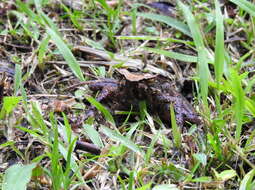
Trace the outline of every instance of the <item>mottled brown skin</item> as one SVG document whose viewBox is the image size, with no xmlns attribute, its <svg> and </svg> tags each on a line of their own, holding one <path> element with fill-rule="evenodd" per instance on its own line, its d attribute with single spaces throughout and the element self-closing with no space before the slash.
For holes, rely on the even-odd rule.
<svg viewBox="0 0 255 190">
<path fill-rule="evenodd" d="M 151 105 L 152 103 L 153 110 L 156 110 L 161 119 L 169 123 L 170 123 L 170 105 L 172 104 L 174 108 L 176 117 L 177 124 L 181 126 L 183 126 L 184 125 L 186 121 L 194 124 L 198 124 L 202 123 L 198 115 L 192 106 L 186 99 L 183 95 L 176 91 L 172 85 L 167 80 L 160 78 L 156 78 L 156 80 L 150 81 L 145 81 L 148 87 L 145 94 L 147 95 L 147 100 Z"/>
<path fill-rule="evenodd" d="M 99 82 L 89 84 L 89 88 L 93 91 L 100 91 L 99 95 L 97 96 L 97 100 L 101 102 L 106 104 L 112 110 L 130 110 L 131 104 L 134 110 L 139 110 L 139 101 L 146 100 L 149 110 L 153 114 L 158 114 L 159 116 L 164 122 L 171 123 L 170 118 L 170 105 L 172 104 L 174 108 L 176 117 L 177 125 L 182 126 L 187 122 L 185 121 L 195 124 L 201 124 L 200 118 L 190 103 L 178 92 L 173 87 L 168 80 L 157 77 L 152 79 L 144 80 L 133 82 L 126 80 L 119 81 L 110 79 L 103 80 Z"/>
<path fill-rule="evenodd" d="M 97 101 L 101 102 L 103 100 L 113 95 L 118 91 L 119 87 L 119 85 L 117 81 L 112 79 L 104 79 L 104 80 L 96 82 L 97 83 L 90 83 L 89 86 L 90 90 L 95 91 L 100 91 L 99 95 L 97 97 Z"/>
</svg>

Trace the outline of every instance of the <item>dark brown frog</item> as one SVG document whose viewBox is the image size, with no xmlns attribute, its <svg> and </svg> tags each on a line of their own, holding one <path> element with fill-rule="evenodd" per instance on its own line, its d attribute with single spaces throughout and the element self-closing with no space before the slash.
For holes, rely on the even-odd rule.
<svg viewBox="0 0 255 190">
<path fill-rule="evenodd" d="M 186 121 L 194 124 L 198 124 L 202 123 L 197 113 L 192 106 L 187 100 L 184 96 L 177 91 L 175 89 L 172 84 L 168 81 L 164 79 L 157 77 L 155 80 L 151 81 L 152 80 L 144 81 L 144 82 L 147 87 L 145 91 L 146 99 L 147 103 L 151 105 L 152 109 L 152 110 L 156 110 L 157 113 L 163 121 L 170 123 L 170 105 L 172 104 L 174 108 L 176 117 L 177 124 L 181 126 L 183 126 L 184 125 Z"/>
<path fill-rule="evenodd" d="M 178 92 L 174 88 L 167 79 L 160 77 L 155 77 L 155 78 L 138 81 L 119 80 L 109 79 L 102 80 L 95 82 L 91 82 L 88 87 L 93 91 L 100 91 L 97 97 L 97 100 L 108 106 L 112 110 L 130 110 L 131 105 L 134 111 L 138 111 L 139 107 L 139 101 L 146 100 L 149 111 L 153 114 L 158 114 L 159 116 L 164 122 L 171 123 L 170 116 L 170 105 L 172 104 L 174 108 L 176 117 L 177 125 L 182 126 L 187 122 L 185 121 L 195 124 L 201 124 L 200 118 L 190 103 Z"/>
</svg>

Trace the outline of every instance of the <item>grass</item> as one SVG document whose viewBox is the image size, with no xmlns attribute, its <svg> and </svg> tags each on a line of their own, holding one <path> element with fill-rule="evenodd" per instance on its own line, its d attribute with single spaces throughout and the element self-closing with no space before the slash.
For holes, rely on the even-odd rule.
<svg viewBox="0 0 255 190">
<path fill-rule="evenodd" d="M 97 0 L 88 2 L 77 8 L 65 2 L 60 3 L 50 0 L 32 0 L 25 3 L 18 1 L 0 1 L 0 7 L 6 7 L 0 14 L 0 34 L 1 62 L 7 61 L 7 66 L 0 63 L 0 69 L 8 67 L 15 72 L 14 76 L 4 76 L 0 84 L 1 99 L 0 116 L 0 153 L 1 167 L 0 184 L 3 190 L 24 189 L 121 189 L 125 190 L 202 189 L 228 189 L 253 190 L 255 185 L 254 142 L 255 131 L 253 126 L 255 113 L 254 79 L 255 43 L 255 1 L 239 0 L 232 0 L 223 4 L 221 1 L 179 1 L 175 4 L 174 17 L 167 16 L 147 6 L 147 1 L 134 0 L 134 2 Z M 162 122 L 156 114 L 151 113 L 147 102 L 139 102 L 140 110 L 111 110 L 102 102 L 98 102 L 95 94 L 88 89 L 87 80 L 99 80 L 103 78 L 120 78 L 118 68 L 136 70 L 139 74 L 148 72 L 170 78 L 176 86 L 181 85 L 183 92 L 187 89 L 192 96 L 193 106 L 199 114 L 203 122 L 199 125 L 177 126 L 177 115 L 172 104 L 169 109 L 170 124 Z M 100 155 L 75 149 L 77 141 L 89 142 L 92 147 L 100 150 Z M 99 113 L 88 118 L 84 117 L 91 104 Z M 85 81 L 84 85 L 74 89 L 69 86 Z M 185 86 L 185 81 L 192 81 L 195 89 Z"/>
</svg>

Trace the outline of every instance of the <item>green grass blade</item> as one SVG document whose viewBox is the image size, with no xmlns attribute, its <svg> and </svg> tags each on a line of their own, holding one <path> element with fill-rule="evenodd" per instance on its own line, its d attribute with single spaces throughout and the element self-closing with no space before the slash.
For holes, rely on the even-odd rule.
<svg viewBox="0 0 255 190">
<path fill-rule="evenodd" d="M 176 29 L 186 35 L 191 37 L 192 36 L 189 29 L 187 25 L 182 22 L 179 21 L 175 19 L 168 16 L 166 16 L 150 13 L 137 13 L 137 16 L 139 16 L 143 17 L 147 19 L 152 19 L 150 20 L 161 22 L 167 24 L 167 25 L 172 27 Z"/>
<path fill-rule="evenodd" d="M 50 155 L 51 163 L 51 173 L 53 188 L 54 190 L 59 189 L 61 185 L 61 181 L 62 175 L 60 175 L 61 173 L 61 166 L 59 162 L 60 156 L 58 149 L 59 145 L 58 130 L 57 123 L 52 112 L 50 114 L 50 118 L 51 124 L 53 129 L 52 130 L 53 134 L 51 151 Z"/>
<path fill-rule="evenodd" d="M 71 180 L 70 175 L 72 167 L 72 153 L 75 147 L 77 138 L 76 138 L 69 144 L 68 151 L 68 152 L 66 160 L 66 166 L 64 176 L 65 177 L 64 184 L 64 189 L 69 189 L 70 183 L 71 185 Z"/>
<path fill-rule="evenodd" d="M 214 170 L 216 178 L 221 181 L 226 181 L 230 179 L 235 177 L 237 174 L 235 170 L 231 169 L 227 170 L 225 170 L 219 173 L 215 170 Z"/>
<path fill-rule="evenodd" d="M 130 128 L 128 132 L 126 133 L 126 137 L 130 139 L 131 139 L 131 138 L 135 133 L 137 129 L 141 124 L 140 122 L 136 122 L 131 124 L 130 123 Z"/>
<path fill-rule="evenodd" d="M 48 27 L 47 28 L 47 32 L 58 48 L 64 58 L 68 64 L 70 68 L 75 75 L 77 77 L 82 81 L 86 80 L 85 79 L 82 72 L 80 67 L 77 61 L 73 55 L 71 51 L 62 39 L 55 31 Z"/>
<path fill-rule="evenodd" d="M 224 65 L 224 51 L 225 53 L 224 44 L 224 32 L 223 17 L 220 9 L 220 5 L 218 1 L 219 0 L 215 0 L 216 14 L 216 38 L 215 57 L 215 61 L 214 65 L 215 71 L 215 76 L 217 84 L 218 88 L 219 87 L 221 79 L 223 73 Z"/>
<path fill-rule="evenodd" d="M 132 35 L 136 35 L 137 33 L 137 27 L 136 29 L 137 21 L 137 8 L 133 8 L 132 12 L 131 10 L 131 14 L 132 22 L 131 20 L 132 26 Z"/>
<path fill-rule="evenodd" d="M 148 182 L 150 183 L 146 184 L 139 188 L 134 189 L 136 190 L 147 190 L 151 189 L 152 182 Z"/>
<path fill-rule="evenodd" d="M 26 190 L 27 188 L 27 184 L 30 180 L 32 176 L 32 170 L 36 167 L 36 163 L 32 163 L 34 164 L 25 165 L 17 164 L 12 166 L 6 170 L 3 181 L 2 186 L 2 190 Z"/>
<path fill-rule="evenodd" d="M 113 11 L 106 1 L 107 0 L 95 0 L 100 3 L 103 8 L 109 13 L 111 13 Z"/>
<path fill-rule="evenodd" d="M 196 56 L 193 56 L 180 53 L 170 51 L 160 50 L 162 49 L 148 48 L 144 48 L 144 49 L 149 51 L 155 53 L 159 54 L 164 55 L 173 59 L 179 60 L 185 62 L 197 62 L 197 60 L 198 60 Z"/>
<path fill-rule="evenodd" d="M 42 5 L 43 7 L 42 2 L 41 0 L 34 0 L 34 4 L 36 8 L 37 13 L 38 12 L 42 12 Z"/>
<path fill-rule="evenodd" d="M 89 137 L 92 142 L 96 145 L 101 148 L 105 147 L 104 146 L 99 133 L 98 132 L 94 127 L 94 126 L 86 124 L 85 125 L 84 123 L 83 128 L 85 132 Z"/>
<path fill-rule="evenodd" d="M 203 153 L 195 153 L 197 154 L 193 154 L 193 157 L 200 163 L 204 166 L 206 166 L 207 162 L 207 155 Z"/>
<path fill-rule="evenodd" d="M 79 179 L 79 180 L 83 181 L 82 175 L 80 171 L 80 169 L 77 163 L 76 164 L 76 159 L 74 155 L 72 154 L 71 153 L 70 162 L 69 160 L 70 167 L 75 174 Z M 68 150 L 64 147 L 65 146 L 61 144 L 63 143 L 59 143 L 59 151 L 65 159 L 66 161 L 68 158 Z"/>
<path fill-rule="evenodd" d="M 197 50 L 199 50 L 198 48 L 202 48 L 204 47 L 203 36 L 200 29 L 199 25 L 196 20 L 194 16 L 190 10 L 189 10 L 188 6 L 184 5 L 182 2 L 178 1 L 178 4 L 181 9 L 188 24 L 189 28 L 191 32 L 192 37 L 197 48 Z"/>
<path fill-rule="evenodd" d="M 145 154 L 143 150 L 141 149 L 128 138 L 121 135 L 121 134 L 106 127 L 102 127 L 103 132 L 110 138 L 115 141 L 118 141 L 119 142 L 133 151 L 143 157 L 144 157 Z"/>
<path fill-rule="evenodd" d="M 181 190 L 174 184 L 163 184 L 161 185 L 156 185 L 156 186 L 151 189 L 153 190 Z"/>
<path fill-rule="evenodd" d="M 216 154 L 219 160 L 223 160 L 222 152 L 221 147 L 220 143 L 219 145 L 218 137 L 216 136 L 214 136 L 210 133 L 208 133 L 207 136 L 208 141 L 210 145 Z"/>
<path fill-rule="evenodd" d="M 17 0 L 16 3 L 18 7 L 18 9 L 22 12 L 26 13 L 30 19 L 31 19 L 41 24 L 42 24 L 42 21 L 40 17 L 36 14 L 29 8 L 28 4 L 21 2 L 23 1 Z"/>
<path fill-rule="evenodd" d="M 237 5 L 241 8 L 245 10 L 247 12 L 252 16 L 255 17 L 255 5 L 250 2 L 246 0 L 229 0 L 232 2 Z"/>
<path fill-rule="evenodd" d="M 113 116 L 111 114 L 102 104 L 92 97 L 86 97 L 87 100 L 101 112 L 102 112 L 106 120 L 107 120 L 112 124 L 115 126 L 115 122 Z"/>
<path fill-rule="evenodd" d="M 129 175 L 129 179 L 128 190 L 133 190 L 134 189 L 135 177 L 135 172 L 133 171 L 131 171 Z"/>
<path fill-rule="evenodd" d="M 3 103 L 0 114 L 0 119 L 2 119 L 13 111 L 18 104 L 22 99 L 22 97 L 13 97 L 15 96 L 11 97 L 7 96 L 3 98 Z"/>
<path fill-rule="evenodd" d="M 43 12 L 40 12 L 39 14 L 42 21 L 43 19 L 43 23 L 42 26 L 47 28 L 47 26 L 53 30 L 54 30 L 57 35 L 61 36 L 61 34 L 58 30 L 58 26 L 54 24 L 54 22 Z"/>
<path fill-rule="evenodd" d="M 255 117 L 255 101 L 251 99 L 246 97 L 245 100 L 245 108 L 250 112 L 248 113 L 252 114 L 253 117 Z"/>
<path fill-rule="evenodd" d="M 184 44 L 188 46 L 190 46 L 191 42 L 187 40 L 182 40 L 174 38 L 170 38 L 168 37 L 166 38 L 158 36 L 153 36 L 145 35 L 143 36 L 116 36 L 116 39 L 125 40 L 149 40 L 160 41 L 164 41 L 176 43 L 180 43 Z"/>
<path fill-rule="evenodd" d="M 194 182 L 207 183 L 213 182 L 212 181 L 212 177 L 204 176 L 196 178 L 195 178 L 190 181 Z"/>
<path fill-rule="evenodd" d="M 82 26 L 79 24 L 79 22 L 75 16 L 69 8 L 62 3 L 61 4 L 61 5 L 66 12 L 73 24 L 78 30 L 82 30 Z"/>
<path fill-rule="evenodd" d="M 38 65 L 41 70 L 43 70 L 45 67 L 44 63 L 44 59 L 48 50 L 48 46 L 50 38 L 48 35 L 46 36 L 45 36 L 43 40 L 41 42 L 38 48 L 38 63 L 39 61 Z"/>
<path fill-rule="evenodd" d="M 241 182 L 239 189 L 240 190 L 244 190 L 251 189 L 250 185 L 251 185 L 252 180 L 255 174 L 255 169 L 253 169 L 246 174 Z"/>
<path fill-rule="evenodd" d="M 148 164 L 149 164 L 151 157 L 152 156 L 154 151 L 154 147 L 160 136 L 161 135 L 159 131 L 152 139 L 150 144 L 146 152 L 145 159 L 145 163 Z"/>
<path fill-rule="evenodd" d="M 177 126 L 176 122 L 174 109 L 172 104 L 171 103 L 170 107 L 171 123 L 173 135 L 174 141 L 175 146 L 178 148 L 182 147 L 181 146 L 181 132 L 179 128 L 179 126 Z"/>
<path fill-rule="evenodd" d="M 237 125 L 236 128 L 235 137 L 238 141 L 240 138 L 241 133 L 243 118 L 244 114 L 245 102 L 245 96 L 244 91 L 242 87 L 242 83 L 241 81 L 242 77 L 239 75 L 238 74 L 236 70 L 231 70 L 231 74 L 230 79 L 232 84 L 230 85 L 232 86 L 231 93 L 233 94 L 234 98 L 234 105 L 236 124 Z"/>
<path fill-rule="evenodd" d="M 43 115 L 42 114 L 42 110 L 41 110 L 39 105 L 37 104 L 35 103 L 37 102 L 32 102 L 32 112 L 31 117 L 33 118 L 37 125 L 38 128 L 39 126 L 41 133 L 42 131 L 43 135 L 48 136 L 49 131 L 48 130 L 47 126 L 44 121 Z"/>
<path fill-rule="evenodd" d="M 48 145 L 48 138 L 41 135 L 41 133 L 36 130 L 31 130 L 24 127 L 19 126 L 15 127 L 20 130 L 30 134 L 32 136 L 38 139 L 40 140 L 38 141 L 42 141 L 40 142 L 46 145 Z M 30 120 L 29 123 L 31 124 Z"/>
<path fill-rule="evenodd" d="M 68 120 L 67 116 L 63 113 L 62 114 L 64 121 L 64 135 L 65 133 L 64 138 L 64 139 L 67 143 L 68 141 L 68 144 L 72 144 L 71 143 L 75 137 L 74 136 L 72 133 L 72 128 Z"/>
<path fill-rule="evenodd" d="M 198 68 L 200 83 L 200 89 L 203 101 L 205 105 L 206 109 L 208 109 L 207 97 L 208 95 L 208 82 L 209 78 L 208 59 L 208 54 L 203 41 L 203 36 L 200 29 L 199 25 L 196 20 L 195 18 L 187 6 L 182 3 L 183 2 L 178 1 L 178 4 L 183 13 L 186 20 L 190 29 L 196 48 L 198 55 Z"/>
<path fill-rule="evenodd" d="M 246 87 L 245 88 L 245 94 L 250 93 L 253 89 L 254 84 L 255 86 L 255 79 L 253 76 L 253 79 L 252 79 L 246 82 L 248 82 L 248 83 Z"/>
</svg>

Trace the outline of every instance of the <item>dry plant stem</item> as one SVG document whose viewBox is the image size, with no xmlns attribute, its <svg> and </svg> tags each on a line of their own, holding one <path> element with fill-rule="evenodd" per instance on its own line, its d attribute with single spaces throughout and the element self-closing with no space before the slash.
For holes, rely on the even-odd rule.
<svg viewBox="0 0 255 190">
<path fill-rule="evenodd" d="M 119 63 L 116 61 L 76 61 L 79 63 L 80 67 L 88 67 L 92 65 L 96 65 L 111 66 Z M 66 65 L 68 64 L 64 61 L 48 61 L 45 63 L 50 64 L 55 64 Z"/>
<path fill-rule="evenodd" d="M 84 46 L 77 46 L 73 48 L 73 51 L 79 51 L 91 54 L 101 58 L 104 60 L 109 61 L 112 63 L 116 62 L 116 64 L 118 64 L 123 63 L 123 67 L 139 69 L 140 70 L 146 69 L 144 68 L 144 63 L 139 59 L 134 59 L 124 56 L 116 54 L 112 55 L 111 55 L 105 51 L 99 50 L 92 48 Z M 152 65 L 149 64 L 145 66 L 147 70 L 155 74 L 159 74 L 166 77 L 169 77 L 169 73 L 163 69 L 155 67 Z M 114 65 L 110 65 L 108 66 L 112 66 Z"/>
<path fill-rule="evenodd" d="M 57 98 L 73 98 L 73 96 L 64 95 L 54 94 L 36 94 L 32 95 L 28 95 L 29 98 L 36 97 L 42 97 Z"/>
</svg>

